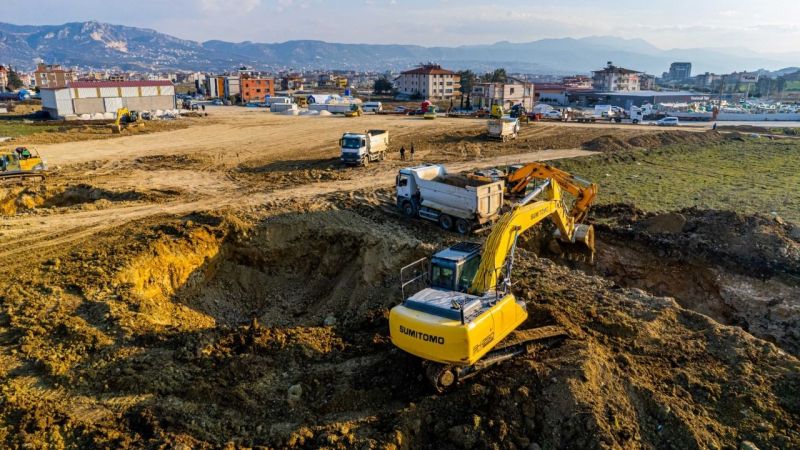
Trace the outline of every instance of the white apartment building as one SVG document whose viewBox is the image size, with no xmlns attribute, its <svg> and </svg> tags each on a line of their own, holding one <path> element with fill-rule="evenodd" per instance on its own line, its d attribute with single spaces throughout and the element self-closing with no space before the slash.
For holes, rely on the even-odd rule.
<svg viewBox="0 0 800 450">
<path fill-rule="evenodd" d="M 441 66 L 434 64 L 426 64 L 411 70 L 403 72 L 394 81 L 395 86 L 399 93 L 409 96 L 419 95 L 423 98 L 434 99 L 447 99 L 456 97 L 460 95 L 460 76 L 454 72 L 441 68 Z"/>
<path fill-rule="evenodd" d="M 640 78 L 641 72 L 636 71 L 615 66 L 609 61 L 604 69 L 597 71 L 593 71 L 592 84 L 594 90 L 604 92 L 631 91 L 640 91 Z"/>
<path fill-rule="evenodd" d="M 529 111 L 533 109 L 534 103 L 534 87 L 533 83 L 510 83 L 490 82 L 488 83 L 479 83 L 474 85 L 471 92 L 471 105 L 481 107 L 490 107 L 495 104 L 500 105 L 506 110 L 510 109 L 513 105 L 522 104 Z"/>
</svg>

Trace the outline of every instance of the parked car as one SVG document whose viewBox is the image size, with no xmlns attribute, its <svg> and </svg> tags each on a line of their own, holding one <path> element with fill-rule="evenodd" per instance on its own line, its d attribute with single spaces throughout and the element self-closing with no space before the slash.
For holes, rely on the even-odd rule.
<svg viewBox="0 0 800 450">
<path fill-rule="evenodd" d="M 224 104 L 223 100 L 217 99 L 213 101 L 212 100 L 212 105 L 219 106 L 225 105 Z"/>
<path fill-rule="evenodd" d="M 547 111 L 543 114 L 543 118 L 547 119 L 551 119 L 560 120 L 564 117 L 561 111 L 555 109 Z"/>
<path fill-rule="evenodd" d="M 661 126 L 677 126 L 679 125 L 679 121 L 677 117 L 665 117 L 653 123 L 654 125 Z"/>
</svg>

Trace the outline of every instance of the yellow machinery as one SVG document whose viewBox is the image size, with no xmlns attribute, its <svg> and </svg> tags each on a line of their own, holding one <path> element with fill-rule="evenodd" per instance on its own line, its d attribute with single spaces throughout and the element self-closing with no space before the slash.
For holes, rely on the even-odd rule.
<svg viewBox="0 0 800 450">
<path fill-rule="evenodd" d="M 120 133 L 124 130 L 134 127 L 142 128 L 144 127 L 144 123 L 139 115 L 137 111 L 131 111 L 124 107 L 118 109 L 116 113 L 116 118 L 114 122 L 111 126 L 114 133 Z"/>
<path fill-rule="evenodd" d="M 391 341 L 401 349 L 426 360 L 426 375 L 436 390 L 442 392 L 459 381 L 469 377 L 488 367 L 516 356 L 532 351 L 534 343 L 565 336 L 564 330 L 556 326 L 538 328 L 521 332 L 514 331 L 527 319 L 526 303 L 516 299 L 510 290 L 513 261 L 517 240 L 522 233 L 549 217 L 557 227 L 557 238 L 566 243 L 575 244 L 591 257 L 594 251 L 594 231 L 592 225 L 577 224 L 575 217 L 585 217 L 589 204 L 577 202 L 569 212 L 562 198 L 562 186 L 557 177 L 547 177 L 542 184 L 517 203 L 497 221 L 483 248 L 473 243 L 460 243 L 434 254 L 430 261 L 423 259 L 401 269 L 401 284 L 404 302 L 391 309 L 389 320 Z M 422 284 L 423 288 L 409 297 L 404 296 L 406 287 Z"/>
<path fill-rule="evenodd" d="M 437 106 L 432 104 L 427 107 L 427 111 L 423 114 L 423 118 L 427 120 L 432 120 L 436 119 L 437 115 Z"/>
<path fill-rule="evenodd" d="M 39 154 L 34 150 L 32 151 L 25 147 L 19 147 L 13 151 L 0 151 L 0 180 L 35 178 L 39 178 L 43 180 L 46 178 L 47 164 Z"/>
<path fill-rule="evenodd" d="M 502 119 L 504 112 L 503 107 L 497 104 L 495 104 L 491 106 L 490 118 L 498 119 Z"/>
<path fill-rule="evenodd" d="M 358 104 L 352 104 L 350 110 L 346 112 L 345 113 L 345 117 L 360 117 L 363 115 L 363 111 L 362 107 Z"/>
</svg>

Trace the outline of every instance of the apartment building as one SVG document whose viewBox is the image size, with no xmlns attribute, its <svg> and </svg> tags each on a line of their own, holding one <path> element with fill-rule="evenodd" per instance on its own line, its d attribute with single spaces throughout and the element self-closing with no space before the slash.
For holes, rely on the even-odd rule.
<svg viewBox="0 0 800 450">
<path fill-rule="evenodd" d="M 64 87 L 68 83 L 77 81 L 77 74 L 71 70 L 66 70 L 60 65 L 51 65 L 40 63 L 34 73 L 35 82 L 37 87 L 42 88 L 53 88 Z"/>
<path fill-rule="evenodd" d="M 593 89 L 603 92 L 632 91 L 640 91 L 640 78 L 641 72 L 636 71 L 615 66 L 609 61 L 606 67 L 597 71 L 593 71 L 592 84 Z"/>
<path fill-rule="evenodd" d="M 275 80 L 272 78 L 262 78 L 245 75 L 242 75 L 240 82 L 241 97 L 243 103 L 254 102 L 263 102 L 267 96 L 271 97 L 275 95 Z"/>
<path fill-rule="evenodd" d="M 414 96 L 419 96 L 423 98 L 438 99 L 448 99 L 460 96 L 460 76 L 454 72 L 444 69 L 440 65 L 432 64 L 425 64 L 414 69 L 403 72 L 394 81 L 395 86 L 399 93 L 409 97 Z"/>
<path fill-rule="evenodd" d="M 534 85 L 531 83 L 507 83 L 491 82 L 489 83 L 480 83 L 473 85 L 471 93 L 471 101 L 473 105 L 480 107 L 490 107 L 495 104 L 500 105 L 507 110 L 517 104 L 523 104 L 526 109 L 532 110 L 534 103 Z"/>
</svg>

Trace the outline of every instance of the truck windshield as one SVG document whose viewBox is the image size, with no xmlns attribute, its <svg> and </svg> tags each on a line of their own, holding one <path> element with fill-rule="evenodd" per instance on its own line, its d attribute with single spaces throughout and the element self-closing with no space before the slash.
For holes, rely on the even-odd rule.
<svg viewBox="0 0 800 450">
<path fill-rule="evenodd" d="M 342 146 L 344 148 L 353 149 L 357 149 L 361 148 L 361 142 L 362 142 L 361 138 L 353 137 L 347 137 L 343 139 Z"/>
</svg>

